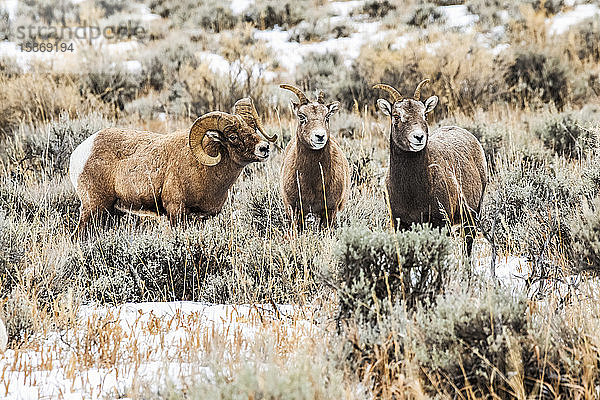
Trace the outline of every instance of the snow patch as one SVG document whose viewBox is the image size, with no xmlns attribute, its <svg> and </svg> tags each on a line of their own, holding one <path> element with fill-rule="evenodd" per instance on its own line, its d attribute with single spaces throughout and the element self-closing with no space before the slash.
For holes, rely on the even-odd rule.
<svg viewBox="0 0 600 400">
<path fill-rule="evenodd" d="M 201 52 L 197 53 L 197 57 L 201 62 L 206 63 L 211 71 L 216 74 L 228 74 L 230 70 L 230 63 L 223 57 L 217 54 L 212 53 L 208 52 Z"/>
<path fill-rule="evenodd" d="M 326 40 L 319 42 L 306 43 L 290 42 L 291 33 L 280 29 L 267 30 L 263 31 L 258 30 L 254 34 L 255 39 L 265 41 L 267 46 L 270 48 L 282 67 L 291 73 L 293 73 L 298 65 L 302 63 L 304 57 L 310 53 L 316 53 L 323 54 L 329 52 L 338 52 L 346 58 L 345 64 L 348 65 L 359 56 L 361 48 L 365 43 L 375 43 L 383 40 L 389 35 L 391 31 L 381 31 L 381 22 L 371 22 L 355 23 L 353 26 L 356 32 L 347 37 Z"/>
<path fill-rule="evenodd" d="M 253 0 L 232 0 L 230 6 L 233 14 L 235 15 L 239 15 L 246 11 L 249 7 L 255 3 L 255 1 Z"/>
<path fill-rule="evenodd" d="M 466 5 L 452 5 L 448 6 L 440 6 L 439 9 L 446 17 L 446 27 L 451 28 L 472 28 L 477 21 L 479 20 L 479 16 L 474 14 L 469 13 L 468 9 Z"/>
<path fill-rule="evenodd" d="M 10 20 L 15 20 L 18 7 L 18 0 L 5 0 L 1 2 L 0 3 L 0 10 L 3 9 L 8 13 L 8 16 Z"/>
<path fill-rule="evenodd" d="M 366 0 L 353 0 L 351 1 L 334 1 L 329 4 L 329 9 L 334 15 L 342 17 L 348 17 L 353 10 L 364 5 Z"/>
<path fill-rule="evenodd" d="M 133 74 L 140 74 L 142 71 L 142 65 L 140 61 L 138 60 L 127 60 L 129 61 L 124 61 L 122 64 L 125 70 Z"/>
<path fill-rule="evenodd" d="M 600 14 L 600 9 L 598 5 L 594 4 L 583 4 L 575 7 L 573 10 L 559 13 L 550 19 L 550 24 L 549 33 L 553 35 L 561 34 L 569 30 L 571 26 L 575 25 L 586 19 Z"/>
<path fill-rule="evenodd" d="M 199 375 L 210 378 L 215 375 L 207 365 L 207 356 L 214 346 L 222 346 L 224 360 L 245 356 L 245 346 L 262 336 L 307 338 L 324 334 L 312 323 L 311 310 L 289 305 L 278 305 L 275 310 L 272 305 L 216 305 L 192 302 L 166 302 L 162 303 L 131 303 L 116 307 L 83 306 L 77 314 L 77 326 L 67 331 L 49 333 L 29 348 L 7 350 L 0 360 L 2 398 L 11 400 L 41 398 L 95 399 L 121 397 L 133 385 L 143 382 L 151 384 L 149 389 L 155 393 L 168 384 L 181 389 Z"/>
</svg>

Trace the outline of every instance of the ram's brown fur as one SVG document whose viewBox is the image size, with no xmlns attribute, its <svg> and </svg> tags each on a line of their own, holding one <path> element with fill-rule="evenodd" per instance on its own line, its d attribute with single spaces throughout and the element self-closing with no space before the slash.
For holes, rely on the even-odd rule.
<svg viewBox="0 0 600 400">
<path fill-rule="evenodd" d="M 166 214 L 173 224 L 188 214 L 213 215 L 219 213 L 226 200 L 228 191 L 248 163 L 266 159 L 268 155 L 268 143 L 263 140 L 256 130 L 236 117 L 224 130 L 232 129 L 236 131 L 219 132 L 219 136 L 203 136 L 203 147 L 201 156 L 221 154 L 220 161 L 215 165 L 205 165 L 199 161 L 198 154 L 190 145 L 190 131 L 179 131 L 168 134 L 161 134 L 127 129 L 109 128 L 99 131 L 96 135 L 89 154 L 74 184 L 82 203 L 78 229 L 82 230 L 87 224 L 91 216 L 105 212 L 112 212 L 116 209 L 134 212 Z M 257 155 L 258 149 L 265 152 L 265 157 Z M 231 140 L 232 134 L 236 134 L 235 141 Z"/>
</svg>

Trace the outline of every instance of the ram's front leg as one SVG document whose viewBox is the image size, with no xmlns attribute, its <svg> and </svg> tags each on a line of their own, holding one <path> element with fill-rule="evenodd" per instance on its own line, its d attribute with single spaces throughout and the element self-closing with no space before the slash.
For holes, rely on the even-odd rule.
<svg viewBox="0 0 600 400">
<path fill-rule="evenodd" d="M 176 226 L 185 221 L 186 212 L 186 208 L 183 202 L 170 202 L 166 204 L 165 203 L 164 207 L 171 226 Z"/>
<path fill-rule="evenodd" d="M 184 220 L 187 210 L 184 200 L 184 195 L 179 184 L 177 184 L 175 180 L 171 180 L 165 183 L 162 193 L 162 203 L 170 222 L 171 226 L 176 226 Z"/>
</svg>

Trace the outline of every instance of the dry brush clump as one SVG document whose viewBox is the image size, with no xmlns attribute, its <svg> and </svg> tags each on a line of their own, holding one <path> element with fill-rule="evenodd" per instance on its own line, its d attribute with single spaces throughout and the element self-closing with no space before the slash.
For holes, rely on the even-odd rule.
<svg viewBox="0 0 600 400">
<path fill-rule="evenodd" d="M 0 96 L 3 100 L 0 109 L 0 141 L 3 137 L 10 136 L 11 131 L 22 123 L 26 124 L 43 123 L 49 122 L 64 113 L 73 117 L 78 113 L 85 113 L 93 111 L 103 112 L 104 108 L 95 96 L 86 96 L 81 94 L 76 82 L 63 77 L 50 74 L 28 73 L 9 77 L 0 74 Z"/>
</svg>

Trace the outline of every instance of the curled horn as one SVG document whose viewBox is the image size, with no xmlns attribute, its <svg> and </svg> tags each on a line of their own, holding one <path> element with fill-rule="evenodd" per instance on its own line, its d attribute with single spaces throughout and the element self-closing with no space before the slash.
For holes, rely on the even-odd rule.
<svg viewBox="0 0 600 400">
<path fill-rule="evenodd" d="M 318 100 L 317 101 L 322 104 L 325 104 L 325 93 L 322 91 L 320 91 L 318 96 Z"/>
<path fill-rule="evenodd" d="M 213 166 L 219 163 L 221 159 L 221 155 L 220 153 L 213 157 L 206 153 L 203 144 L 203 140 L 207 131 L 216 131 L 223 132 L 228 126 L 240 124 L 238 120 L 233 116 L 224 112 L 217 111 L 206 114 L 198 118 L 193 124 L 188 137 L 188 141 L 194 155 L 202 165 Z"/>
<path fill-rule="evenodd" d="M 280 88 L 288 90 L 292 92 L 297 96 L 300 101 L 300 105 L 304 105 L 309 103 L 309 102 L 305 94 L 299 89 L 291 85 L 284 84 L 280 84 Z"/>
<path fill-rule="evenodd" d="M 377 84 L 372 87 L 375 89 L 379 89 L 383 90 L 387 92 L 391 95 L 394 102 L 394 103 L 402 100 L 402 96 L 400 92 L 398 90 L 391 86 L 386 84 Z"/>
<path fill-rule="evenodd" d="M 251 127 L 258 131 L 270 142 L 275 142 L 277 139 L 277 135 L 268 136 L 265 131 L 259 116 L 257 112 L 253 103 L 252 99 L 248 97 L 239 100 L 234 104 L 234 108 L 233 110 L 234 114 L 238 115 Z"/>
<path fill-rule="evenodd" d="M 415 90 L 413 97 L 416 100 L 420 100 L 420 95 L 422 86 L 431 80 L 429 79 L 424 79 L 418 84 Z"/>
</svg>

